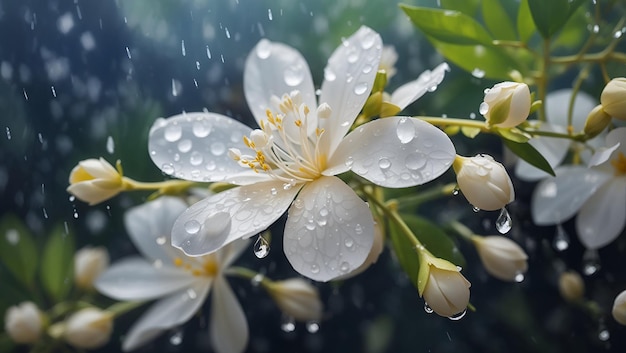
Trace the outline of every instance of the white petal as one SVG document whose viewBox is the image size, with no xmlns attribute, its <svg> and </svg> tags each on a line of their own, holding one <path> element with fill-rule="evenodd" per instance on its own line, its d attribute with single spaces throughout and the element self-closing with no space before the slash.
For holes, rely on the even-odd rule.
<svg viewBox="0 0 626 353">
<path fill-rule="evenodd" d="M 295 90 L 300 91 L 303 103 L 307 105 L 312 113 L 309 117 L 312 130 L 317 126 L 315 122 L 316 99 L 314 86 L 308 64 L 301 54 L 293 48 L 284 44 L 271 42 L 266 39 L 262 39 L 251 52 L 246 60 L 244 72 L 244 93 L 249 107 L 258 123 L 267 119 L 266 109 L 276 109 L 270 103 L 270 99 L 273 95 L 279 98 Z"/>
<path fill-rule="evenodd" d="M 178 218 L 172 230 L 172 245 L 182 250 L 190 256 L 198 256 L 213 252 L 234 240 L 251 236 L 265 229 L 279 218 L 289 206 L 302 185 L 290 187 L 279 181 L 270 181 L 234 188 L 220 193 L 203 200 L 193 205 Z"/>
<path fill-rule="evenodd" d="M 164 331 L 182 324 L 186 322 L 196 313 L 203 303 L 207 295 L 210 288 L 211 281 L 208 280 L 204 281 L 199 281 L 191 287 L 173 294 L 172 295 L 157 302 L 136 322 L 125 337 L 122 347 L 124 351 L 130 351 L 140 347 L 151 340 L 156 337 Z"/>
<path fill-rule="evenodd" d="M 248 239 L 242 239 L 240 240 L 236 240 L 230 243 L 223 247 L 220 251 L 216 253 L 217 261 L 220 265 L 219 267 L 222 271 L 228 268 L 242 253 L 250 244 L 252 242 Z"/>
<path fill-rule="evenodd" d="M 604 163 L 609 160 L 612 154 L 620 147 L 621 143 L 617 142 L 615 145 L 608 147 L 598 148 L 591 158 L 588 163 L 588 167 L 592 167 L 600 165 Z"/>
<path fill-rule="evenodd" d="M 240 353 L 244 351 L 247 345 L 249 337 L 248 324 L 244 313 L 237 299 L 225 278 L 219 276 L 215 280 L 212 298 L 210 328 L 211 343 L 217 353 Z"/>
<path fill-rule="evenodd" d="M 382 41 L 378 33 L 363 25 L 357 32 L 343 42 L 334 52 L 329 59 L 324 72 L 324 81 L 322 85 L 319 103 L 328 103 L 333 111 L 328 119 L 320 119 L 319 124 L 325 131 L 323 138 L 328 143 L 323 146 L 331 153 L 349 129 L 362 108 L 370 93 L 377 72 L 382 51 Z"/>
<path fill-rule="evenodd" d="M 447 63 L 442 63 L 431 71 L 427 70 L 420 75 L 417 79 L 401 86 L 394 91 L 391 96 L 391 102 L 397 106 L 402 110 L 425 94 L 426 92 L 430 91 L 442 82 L 446 71 L 449 71 L 449 67 Z"/>
<path fill-rule="evenodd" d="M 151 128 L 149 136 L 149 152 L 154 164 L 166 174 L 182 179 L 205 182 L 212 181 L 225 181 L 227 177 L 248 171 L 242 167 L 228 155 L 229 148 L 248 149 L 243 142 L 243 137 L 249 135 L 252 130 L 245 125 L 235 120 L 222 115 L 206 112 L 208 113 L 187 113 L 176 115 L 166 119 L 158 119 Z"/>
<path fill-rule="evenodd" d="M 322 177 L 317 180 L 305 186 L 300 193 L 289 210 L 283 240 L 284 251 L 294 269 L 305 276 L 318 281 L 328 281 L 345 274 L 361 265 L 366 258 L 372 246 L 374 234 L 374 224 L 372 215 L 366 203 L 357 196 L 353 190 L 337 177 Z"/>
<path fill-rule="evenodd" d="M 571 144 L 570 140 L 559 138 L 553 138 L 540 136 L 529 140 L 529 144 L 537 149 L 547 161 L 553 169 L 554 168 L 559 165 L 565 156 Z M 534 181 L 542 179 L 551 175 L 535 167 L 520 158 L 515 167 L 515 173 L 520 179 L 528 181 Z M 540 130 L 543 131 L 565 133 L 567 128 L 560 126 L 556 126 L 549 123 L 541 123 Z"/>
<path fill-rule="evenodd" d="M 545 105 L 547 118 L 550 123 L 566 127 L 567 123 L 568 110 L 572 93 L 572 89 L 563 89 L 561 90 L 553 91 L 547 95 Z M 579 91 L 575 98 L 572 119 L 572 124 L 575 132 L 583 129 L 587 117 L 589 113 L 598 103 L 597 99 L 594 98 L 585 92 Z"/>
<path fill-rule="evenodd" d="M 589 249 L 595 249 L 600 248 L 610 243 L 618 237 L 624 229 L 626 222 L 626 176 L 613 179 L 605 184 L 592 196 L 587 201 L 580 210 L 576 222 L 576 227 L 579 238 L 585 247 Z"/>
<path fill-rule="evenodd" d="M 164 296 L 188 286 L 196 280 L 189 272 L 170 266 L 172 264 L 153 264 L 137 257 L 131 257 L 119 261 L 97 278 L 95 285 L 96 289 L 103 294 L 118 300 L 145 300 L 152 299 Z"/>
<path fill-rule="evenodd" d="M 79 162 L 80 167 L 82 167 L 87 173 L 96 178 L 100 178 L 109 180 L 118 178 L 119 174 L 115 168 L 108 162 L 104 158 L 100 157 L 99 159 L 87 159 Z"/>
<path fill-rule="evenodd" d="M 590 169 L 580 166 L 572 166 L 570 167 L 561 167 L 556 170 L 557 177 L 545 179 L 537 185 L 533 193 L 531 204 L 532 215 L 534 222 L 538 225 L 554 225 L 565 221 L 573 216 L 582 206 L 589 197 L 603 184 L 612 176 L 596 170 Z"/>
<path fill-rule="evenodd" d="M 390 117 L 372 121 L 359 127 L 346 136 L 328 162 L 329 168 L 322 174 L 327 175 L 335 175 L 350 169 L 354 172 L 378 185 L 395 188 L 406 187 L 423 184 L 436 178 L 445 172 L 451 166 L 456 154 L 454 146 L 447 135 L 432 125 L 421 120 L 407 117 Z"/>
<path fill-rule="evenodd" d="M 124 223 L 131 239 L 140 252 L 147 258 L 153 261 L 158 260 L 165 262 L 171 262 L 174 257 L 179 256 L 180 252 L 171 246 L 171 231 L 175 221 L 188 207 L 180 198 L 165 196 L 129 209 L 124 216 Z"/>
</svg>

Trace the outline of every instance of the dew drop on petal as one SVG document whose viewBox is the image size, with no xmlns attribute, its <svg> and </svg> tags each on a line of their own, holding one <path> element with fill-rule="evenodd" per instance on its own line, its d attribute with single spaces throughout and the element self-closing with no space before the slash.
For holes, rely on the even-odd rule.
<svg viewBox="0 0 626 353">
<path fill-rule="evenodd" d="M 201 153 L 197 151 L 193 151 L 191 155 L 189 161 L 191 165 L 196 166 L 200 165 L 203 161 L 203 157 Z"/>
<path fill-rule="evenodd" d="M 358 83 L 354 88 L 354 92 L 356 95 L 360 95 L 364 94 L 367 90 L 368 86 L 367 83 Z"/>
<path fill-rule="evenodd" d="M 226 147 L 223 143 L 219 142 L 216 142 L 212 144 L 210 148 L 211 153 L 216 156 L 219 156 L 225 153 L 226 149 Z"/>
<path fill-rule="evenodd" d="M 344 240 L 344 244 L 347 248 L 351 248 L 354 244 L 354 240 L 351 238 L 349 237 Z"/>
<path fill-rule="evenodd" d="M 411 142 L 414 138 L 416 133 L 415 126 L 412 121 L 409 120 L 409 118 L 403 117 L 399 121 L 396 127 L 396 132 L 397 136 L 401 143 L 405 144 Z"/>
<path fill-rule="evenodd" d="M 327 81 L 331 82 L 335 80 L 336 79 L 336 75 L 332 69 L 330 67 L 326 67 L 324 70 L 324 79 Z"/>
<path fill-rule="evenodd" d="M 597 250 L 593 249 L 588 249 L 584 252 L 582 262 L 583 260 L 583 272 L 585 275 L 590 276 L 596 273 L 600 270 L 601 266 L 600 262 L 600 258 Z"/>
<path fill-rule="evenodd" d="M 512 226 L 512 221 L 510 215 L 507 210 L 503 207 L 500 212 L 495 224 L 496 225 L 496 229 L 502 234 L 506 234 L 507 233 L 511 230 Z"/>
<path fill-rule="evenodd" d="M 271 188 L 270 193 L 272 193 L 270 194 L 274 196 L 277 195 L 277 189 L 275 188 Z"/>
<path fill-rule="evenodd" d="M 432 314 L 434 311 L 428 304 L 427 302 L 424 302 L 424 311 L 429 314 Z"/>
<path fill-rule="evenodd" d="M 312 264 L 310 268 L 311 272 L 311 273 L 316 274 L 320 272 L 320 269 L 318 265 L 316 264 Z"/>
<path fill-rule="evenodd" d="M 464 310 L 461 312 L 456 314 L 449 317 L 448 318 L 453 321 L 457 321 L 460 320 L 466 315 L 467 311 L 468 310 Z"/>
<path fill-rule="evenodd" d="M 304 76 L 304 71 L 301 65 L 297 64 L 292 66 L 288 68 L 284 71 L 284 80 L 287 85 L 293 87 L 298 85 L 303 82 Z"/>
<path fill-rule="evenodd" d="M 271 54 L 271 42 L 266 39 L 262 39 L 258 44 L 256 48 L 256 52 L 257 56 L 261 59 L 267 59 Z M 269 12 L 269 15 L 271 15 L 271 12 Z"/>
<path fill-rule="evenodd" d="M 170 125 L 164 129 L 164 137 L 166 141 L 170 142 L 174 142 L 180 139 L 182 135 L 182 129 L 180 126 L 176 125 Z"/>
<path fill-rule="evenodd" d="M 199 121 L 193 124 L 192 131 L 194 135 L 195 136 L 199 138 L 203 138 L 209 135 L 211 131 L 211 126 L 203 122 Z"/>
<path fill-rule="evenodd" d="M 391 161 L 387 158 L 383 158 L 380 158 L 378 162 L 378 165 L 381 170 L 388 170 L 391 166 Z"/>
<path fill-rule="evenodd" d="M 185 153 L 190 151 L 192 147 L 192 143 L 191 140 L 187 139 L 184 139 L 178 143 L 178 149 L 181 153 Z"/>
<path fill-rule="evenodd" d="M 489 109 L 489 107 L 488 103 L 484 102 L 482 102 L 479 107 L 479 113 L 482 115 L 486 115 Z"/>
<path fill-rule="evenodd" d="M 561 224 L 558 224 L 556 229 L 556 233 L 554 238 L 553 241 L 553 247 L 558 251 L 563 251 L 569 248 L 570 238 L 569 236 Z"/>
<path fill-rule="evenodd" d="M 174 174 L 175 170 L 172 164 L 170 163 L 166 163 L 161 166 L 161 171 L 166 174 L 169 175 L 170 175 Z"/>
<path fill-rule="evenodd" d="M 207 237 L 215 237 L 219 236 L 223 233 L 230 228 L 232 221 L 230 213 L 226 212 L 218 212 L 211 215 L 206 218 L 203 225 L 200 230 L 202 231 L 202 236 Z"/>
<path fill-rule="evenodd" d="M 184 225 L 185 231 L 189 234 L 195 234 L 199 232 L 201 228 L 201 224 L 198 221 L 194 220 L 188 220 Z"/>
<path fill-rule="evenodd" d="M 350 269 L 350 264 L 347 262 L 345 261 L 340 264 L 340 268 L 339 268 L 342 273 L 347 273 Z"/>
<path fill-rule="evenodd" d="M 159 245 L 164 245 L 166 243 L 167 239 L 168 238 L 164 236 L 160 236 L 156 238 L 156 243 Z"/>
<path fill-rule="evenodd" d="M 357 235 L 359 235 L 363 233 L 363 229 L 361 225 L 359 224 L 356 225 L 354 230 Z"/>
<path fill-rule="evenodd" d="M 292 316 L 283 315 L 283 317 L 281 323 L 281 329 L 285 332 L 289 333 L 294 331 L 295 329 L 295 320 Z"/>
<path fill-rule="evenodd" d="M 257 239 L 254 244 L 254 253 L 257 258 L 261 259 L 266 257 L 269 253 L 270 249 L 270 245 L 267 239 L 265 239 L 261 234 Z"/>
<path fill-rule="evenodd" d="M 417 153 L 411 153 L 405 157 L 405 165 L 407 169 L 412 170 L 417 170 L 423 168 L 426 164 L 426 159 L 422 157 L 423 156 Z"/>
</svg>

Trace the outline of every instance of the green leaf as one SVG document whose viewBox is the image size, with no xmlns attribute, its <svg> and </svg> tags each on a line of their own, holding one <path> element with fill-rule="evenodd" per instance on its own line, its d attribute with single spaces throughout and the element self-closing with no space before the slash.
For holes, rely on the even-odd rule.
<svg viewBox="0 0 626 353">
<path fill-rule="evenodd" d="M 484 29 L 482 25 L 472 18 L 458 11 L 427 8 L 404 5 L 399 5 L 409 17 L 415 26 L 425 33 L 428 36 L 445 43 L 450 43 L 460 45 L 472 45 L 476 44 L 491 45 L 492 39 L 488 32 Z"/>
<path fill-rule="evenodd" d="M 535 32 L 536 31 L 536 27 L 533 20 L 528 3 L 528 0 L 521 0 L 520 5 L 518 10 L 517 23 L 517 29 L 520 41 L 527 43 Z"/>
<path fill-rule="evenodd" d="M 64 300 L 72 286 L 73 278 L 74 251 L 75 247 L 72 234 L 71 232 L 67 232 L 65 226 L 59 225 L 53 231 L 48 240 L 43 252 L 41 267 L 41 281 L 44 288 L 50 297 L 56 301 Z"/>
<path fill-rule="evenodd" d="M 500 0 L 482 0 L 482 13 L 485 24 L 495 39 L 508 40 L 516 40 L 517 38 L 516 31 L 508 14 L 500 2 Z"/>
<path fill-rule="evenodd" d="M 402 230 L 397 226 L 395 222 L 389 222 L 389 234 L 393 247 L 395 253 L 403 269 L 408 276 L 411 282 L 417 289 L 419 269 L 419 256 L 414 246 L 406 237 L 402 232 Z"/>
<path fill-rule="evenodd" d="M 512 141 L 508 139 L 503 139 L 504 144 L 514 153 L 521 158 L 530 164 L 548 173 L 553 176 L 556 176 L 551 166 L 546 160 L 533 146 L 528 143 L 521 143 Z"/>
<path fill-rule="evenodd" d="M 479 0 L 441 0 L 439 1 L 441 8 L 449 10 L 453 10 L 461 12 L 471 17 L 475 17 L 479 4 Z"/>
<path fill-rule="evenodd" d="M 38 254 L 34 239 L 30 232 L 19 218 L 11 214 L 6 214 L 0 221 L 0 260 L 7 268 L 13 276 L 28 288 L 33 288 L 37 268 Z"/>
<path fill-rule="evenodd" d="M 403 214 L 402 217 L 408 226 L 414 233 L 425 248 L 435 256 L 449 261 L 458 266 L 465 266 L 466 262 L 462 254 L 452 239 L 438 226 L 425 218 L 410 214 Z"/>
<path fill-rule="evenodd" d="M 546 39 L 551 37 L 563 27 L 573 13 L 577 10 L 579 6 L 583 4 L 586 0 L 574 0 L 570 2 L 570 0 L 528 0 L 529 8 L 534 22 L 541 35 Z"/>
</svg>

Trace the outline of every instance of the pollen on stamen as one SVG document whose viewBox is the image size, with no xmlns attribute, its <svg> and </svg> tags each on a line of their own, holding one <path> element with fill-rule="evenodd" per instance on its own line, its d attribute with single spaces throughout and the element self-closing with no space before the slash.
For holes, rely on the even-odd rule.
<svg viewBox="0 0 626 353">
<path fill-rule="evenodd" d="M 183 260 L 180 258 L 175 258 L 173 261 L 174 265 L 178 267 L 182 266 L 183 264 Z"/>
</svg>

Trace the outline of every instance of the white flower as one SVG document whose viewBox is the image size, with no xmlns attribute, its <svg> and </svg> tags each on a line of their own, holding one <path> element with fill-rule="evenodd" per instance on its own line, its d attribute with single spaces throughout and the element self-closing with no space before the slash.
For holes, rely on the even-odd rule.
<svg viewBox="0 0 626 353">
<path fill-rule="evenodd" d="M 14 342 L 23 344 L 34 343 L 39 340 L 42 330 L 42 320 L 41 313 L 37 307 L 33 302 L 27 301 L 28 302 L 23 302 L 16 306 L 12 306 L 7 309 L 4 319 L 5 327 L 5 331 Z"/>
<path fill-rule="evenodd" d="M 529 87 L 523 83 L 511 82 L 507 81 L 496 84 L 492 88 L 485 90 L 484 102 L 480 106 L 479 111 L 485 118 L 488 124 L 503 128 L 509 128 L 517 126 L 527 119 L 530 111 L 531 103 L 531 99 Z"/>
<path fill-rule="evenodd" d="M 561 223 L 578 213 L 576 220 L 576 227 L 579 239 L 587 249 L 595 249 L 603 247 L 613 241 L 624 229 L 626 222 L 626 127 L 613 129 L 606 137 L 606 148 L 598 149 L 595 155 L 590 159 L 590 168 L 579 166 L 565 166 L 556 169 L 557 177 L 545 179 L 538 184 L 533 194 L 531 206 L 533 220 L 538 225 L 552 225 Z"/>
<path fill-rule="evenodd" d="M 384 234 L 381 228 L 380 222 L 375 222 L 374 227 L 374 240 L 372 246 L 368 255 L 363 263 L 358 267 L 352 271 L 336 278 L 339 280 L 344 280 L 355 276 L 363 272 L 376 262 L 384 249 Z"/>
<path fill-rule="evenodd" d="M 76 252 L 74 258 L 74 276 L 75 284 L 80 288 L 90 290 L 93 288 L 93 284 L 95 280 L 109 265 L 109 256 L 105 247 L 85 247 Z"/>
<path fill-rule="evenodd" d="M 271 282 L 266 286 L 268 292 L 282 311 L 284 313 L 300 321 L 320 320 L 322 313 L 323 307 L 317 288 L 300 278 L 294 278 L 286 280 Z"/>
<path fill-rule="evenodd" d="M 202 257 L 189 257 L 170 245 L 169 233 L 175 220 L 187 207 L 180 199 L 168 197 L 162 197 L 156 200 L 131 209 L 125 215 L 125 223 L 131 239 L 146 259 L 135 257 L 124 259 L 114 264 L 97 279 L 95 286 L 100 292 L 118 300 L 138 301 L 158 299 L 133 326 L 125 337 L 122 349 L 129 351 L 139 347 L 157 336 L 164 331 L 186 322 L 199 310 L 211 290 L 213 290 L 210 323 L 210 331 L 213 347 L 218 353 L 243 352 L 248 342 L 248 327 L 244 313 L 223 273 L 238 256 L 248 243 L 244 241 L 233 242 L 218 252 Z"/>
<path fill-rule="evenodd" d="M 419 280 L 427 281 L 423 287 L 418 282 L 418 288 L 423 288 L 421 295 L 432 310 L 440 316 L 451 317 L 460 313 L 464 313 L 469 302 L 470 293 L 469 289 L 471 285 L 469 281 L 460 273 L 460 268 L 445 260 L 431 256 L 422 251 L 421 256 L 426 258 L 421 260 Z"/>
<path fill-rule="evenodd" d="M 73 314 L 67 319 L 65 327 L 64 336 L 65 340 L 74 347 L 79 348 L 92 349 L 100 347 L 104 345 L 109 341 L 113 328 L 113 314 L 96 308 L 85 308 Z"/>
<path fill-rule="evenodd" d="M 567 123 L 568 109 L 573 91 L 569 88 L 552 92 L 548 94 L 544 103 L 546 112 L 546 122 L 540 122 L 535 120 L 527 122 L 537 127 L 540 131 L 564 133 L 567 133 Z M 553 169 L 560 165 L 566 156 L 570 149 L 579 149 L 579 143 L 563 138 L 557 138 L 542 136 L 537 136 L 529 140 L 529 144 L 533 146 L 543 156 Z M 575 98 L 572 110 L 572 127 L 575 132 L 583 130 L 587 117 L 597 104 L 597 100 L 584 92 L 580 91 Z M 531 165 L 520 158 L 515 167 L 515 175 L 519 178 L 526 181 L 538 181 L 550 176 L 548 173 Z M 602 142 L 604 136 L 588 141 L 590 145 L 594 146 Z M 591 156 L 581 151 L 581 156 L 584 160 Z"/>
<path fill-rule="evenodd" d="M 514 189 L 510 178 L 506 170 L 503 165 L 495 161 L 491 156 L 484 154 L 480 154 L 473 157 L 467 157 L 457 156 L 454 162 L 454 169 L 457 175 L 457 183 L 461 191 L 468 201 L 475 207 L 481 209 L 490 211 L 500 209 L 515 199 Z"/>
<path fill-rule="evenodd" d="M 104 159 L 88 159 L 81 161 L 72 170 L 69 177 L 69 184 L 67 191 L 79 199 L 93 205 L 100 203 L 113 197 L 123 190 L 123 178 L 115 168 Z"/>
<path fill-rule="evenodd" d="M 398 58 L 398 54 L 393 45 L 385 45 L 382 50 L 381 55 L 379 66 L 379 70 L 384 70 L 386 73 L 387 79 L 391 78 L 395 75 L 397 71 L 395 67 Z"/>
<path fill-rule="evenodd" d="M 172 244 L 192 256 L 210 253 L 237 239 L 250 237 L 264 230 L 289 209 L 283 240 L 285 253 L 292 266 L 303 275 L 319 281 L 328 281 L 355 269 L 364 262 L 372 246 L 374 222 L 368 206 L 336 175 L 349 170 L 380 186 L 398 188 L 423 184 L 436 178 L 448 169 L 455 155 L 454 145 L 441 130 L 420 120 L 404 117 L 391 117 L 372 121 L 360 126 L 345 136 L 366 101 L 371 90 L 381 56 L 382 44 L 379 34 L 363 26 L 338 47 L 328 60 L 318 104 L 308 64 L 297 50 L 283 44 L 261 40 L 248 57 L 244 71 L 244 92 L 249 106 L 261 129 L 253 130 L 233 119 L 213 113 L 190 113 L 156 121 L 150 132 L 149 149 L 152 160 L 165 173 L 188 180 L 229 182 L 240 186 L 217 194 L 193 205 L 176 221 L 172 233 Z"/>
<path fill-rule="evenodd" d="M 528 267 L 527 260 L 528 257 L 524 250 L 516 243 L 510 239 L 502 236 L 488 236 L 484 237 L 474 236 L 471 239 L 475 245 L 480 258 L 487 272 L 497 278 L 504 281 L 516 281 L 517 276 L 526 272 Z"/>
<path fill-rule="evenodd" d="M 626 78 L 621 77 L 612 79 L 605 87 L 602 92 L 600 100 L 604 111 L 616 119 L 622 120 L 626 120 Z"/>
<path fill-rule="evenodd" d="M 626 290 L 620 293 L 615 299 L 612 309 L 612 316 L 618 323 L 622 325 L 626 325 Z"/>
<path fill-rule="evenodd" d="M 585 290 L 585 285 L 581 275 L 574 271 L 566 271 L 560 275 L 558 284 L 560 293 L 563 298 L 568 301 L 574 303 L 579 302 L 583 299 Z"/>
</svg>

